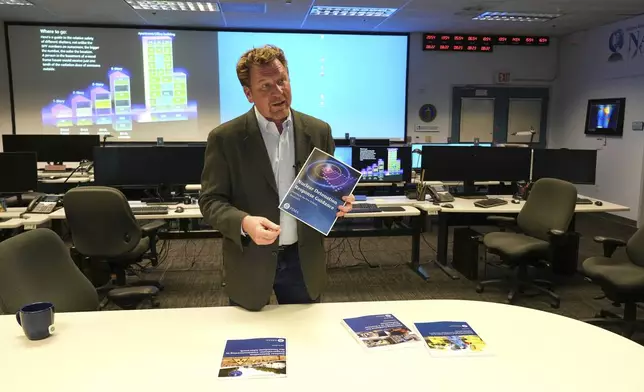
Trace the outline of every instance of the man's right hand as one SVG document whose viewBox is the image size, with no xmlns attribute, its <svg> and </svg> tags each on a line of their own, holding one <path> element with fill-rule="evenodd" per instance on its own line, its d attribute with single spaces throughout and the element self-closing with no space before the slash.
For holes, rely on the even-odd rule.
<svg viewBox="0 0 644 392">
<path fill-rule="evenodd" d="M 242 228 L 243 232 L 250 236 L 253 241 L 258 245 L 271 245 L 279 237 L 280 231 L 280 226 L 263 217 L 249 215 L 243 218 L 242 223 Z"/>
</svg>

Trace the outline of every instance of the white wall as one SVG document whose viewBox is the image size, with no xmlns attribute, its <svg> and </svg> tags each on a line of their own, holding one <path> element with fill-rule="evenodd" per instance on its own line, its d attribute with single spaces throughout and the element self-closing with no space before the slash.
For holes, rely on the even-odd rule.
<svg viewBox="0 0 644 392">
<path fill-rule="evenodd" d="M 632 121 L 644 121 L 644 36 L 644 17 L 636 18 L 574 34 L 560 39 L 560 67 L 558 79 L 553 89 L 548 144 L 551 148 L 567 148 L 598 149 L 597 180 L 595 186 L 581 186 L 578 191 L 588 196 L 606 200 L 628 206 L 631 211 L 617 214 L 637 221 L 640 214 L 644 145 L 644 132 L 631 131 Z M 622 138 L 609 138 L 604 147 L 604 141 L 584 134 L 587 100 L 601 98 L 626 97 L 626 106 L 624 126 L 624 134 Z M 609 42 L 611 34 L 618 29 L 622 29 L 627 36 L 622 50 L 623 60 L 616 62 L 607 61 L 610 55 Z M 633 59 L 629 53 L 629 35 L 630 31 L 639 35 L 640 44 Z"/>
<path fill-rule="evenodd" d="M 529 47 L 495 47 L 493 53 L 422 52 L 422 33 L 413 33 L 410 40 L 407 135 L 417 142 L 424 142 L 425 135 L 430 135 L 433 142 L 445 142 L 451 131 L 451 104 L 453 87 L 463 85 L 493 85 L 497 72 L 510 72 L 512 81 L 508 86 L 550 86 L 555 80 L 557 69 L 557 41 L 553 40 L 550 46 L 537 48 Z M 437 107 L 437 118 L 430 124 L 423 123 L 418 116 L 419 108 L 425 103 L 430 103 Z M 438 132 L 415 132 L 416 124 L 438 126 Z"/>
<path fill-rule="evenodd" d="M 9 80 L 8 76 L 7 63 L 5 39 L 4 29 L 0 28 L 0 134 L 12 133 L 12 127 L 10 111 Z M 0 136 L 0 151 L 2 151 L 2 140 Z M 0 22 L 1 25 L 4 22 Z"/>
</svg>

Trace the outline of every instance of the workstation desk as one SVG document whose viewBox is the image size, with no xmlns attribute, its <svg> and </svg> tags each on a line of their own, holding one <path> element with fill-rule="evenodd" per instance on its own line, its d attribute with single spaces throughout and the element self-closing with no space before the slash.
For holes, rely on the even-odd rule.
<svg viewBox="0 0 644 392">
<path fill-rule="evenodd" d="M 347 238 L 385 236 L 411 236 L 412 240 L 410 267 L 416 270 L 420 262 L 420 243 L 425 213 L 436 213 L 440 208 L 428 202 L 421 202 L 397 196 L 383 197 L 368 198 L 366 202 L 382 206 L 394 206 L 401 207 L 403 211 L 385 211 L 369 213 L 348 213 L 345 218 L 338 221 L 329 235 L 330 238 Z M 185 238 L 189 229 L 189 220 L 197 220 L 203 217 L 197 204 L 179 204 L 168 206 L 168 213 L 155 215 L 135 215 L 136 220 L 180 220 L 179 230 L 163 234 L 163 239 Z M 0 229 L 20 228 L 31 229 L 51 221 L 53 226 L 66 219 L 64 207 L 48 215 L 38 214 L 25 214 L 22 220 L 18 217 L 26 208 L 11 208 L 11 220 L 0 224 Z M 220 233 L 214 229 L 201 232 L 194 230 L 195 237 L 219 237 Z M 139 201 L 129 201 L 131 207 L 143 206 L 146 204 Z M 374 221 L 368 225 L 359 223 L 364 219 L 373 219 Z M 418 204 L 426 204 L 422 212 L 414 206 Z M 410 218 L 410 223 L 403 222 L 397 218 Z M 182 207 L 184 212 L 176 212 L 177 207 Z M 4 215 L 0 213 L 0 219 Z M 391 222 L 396 219 L 396 223 Z"/>
<path fill-rule="evenodd" d="M 438 214 L 438 223 L 436 265 L 453 279 L 459 279 L 459 275 L 451 266 L 448 256 L 449 228 L 456 226 L 491 226 L 486 217 L 493 215 L 517 215 L 525 204 L 525 200 L 517 204 L 512 203 L 512 196 L 491 196 L 492 197 L 508 200 L 508 204 L 489 208 L 481 208 L 474 205 L 475 200 L 458 198 L 449 203 L 454 208 L 440 208 Z M 628 207 L 604 201 L 601 201 L 602 205 L 588 204 L 576 204 L 575 213 L 589 213 L 629 211 Z M 426 264 L 420 264 L 416 271 L 426 279 L 430 276 Z M 414 206 L 422 211 L 428 209 L 433 212 L 430 204 L 419 203 Z M 574 231 L 574 217 L 570 229 Z M 593 202 L 601 200 L 590 198 Z"/>
<path fill-rule="evenodd" d="M 425 389 L 446 392 L 476 391 L 481 392 L 605 391 L 638 392 L 642 391 L 641 366 L 644 361 L 644 347 L 613 333 L 570 318 L 517 306 L 482 302 L 450 300 L 424 300 L 419 301 L 365 302 L 268 306 L 259 312 L 249 312 L 237 307 L 224 307 L 61 313 L 56 314 L 54 335 L 44 340 L 31 342 L 24 336 L 13 315 L 0 316 L 0 367 L 3 375 L 0 386 L 3 391 L 102 392 L 147 390 L 156 392 L 203 391 L 372 391 Z M 479 357 L 434 358 L 420 341 L 413 347 L 385 350 L 363 348 L 341 324 L 342 318 L 391 313 L 412 329 L 414 322 L 445 321 L 467 321 L 486 343 L 491 355 Z M 218 372 L 227 339 L 285 337 L 287 346 L 287 377 L 274 379 L 218 379 Z M 118 377 L 118 388 L 108 375 Z"/>
</svg>

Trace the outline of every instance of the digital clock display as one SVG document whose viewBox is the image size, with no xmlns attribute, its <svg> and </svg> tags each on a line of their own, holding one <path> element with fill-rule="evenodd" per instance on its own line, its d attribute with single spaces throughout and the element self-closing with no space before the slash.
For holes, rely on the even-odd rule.
<svg viewBox="0 0 644 392">
<path fill-rule="evenodd" d="M 546 36 L 525 36 L 503 35 L 458 34 L 438 33 L 425 33 L 423 37 L 423 50 L 428 51 L 454 51 L 477 52 L 492 52 L 494 46 L 502 45 L 521 46 L 548 46 L 550 42 L 550 38 Z"/>
</svg>

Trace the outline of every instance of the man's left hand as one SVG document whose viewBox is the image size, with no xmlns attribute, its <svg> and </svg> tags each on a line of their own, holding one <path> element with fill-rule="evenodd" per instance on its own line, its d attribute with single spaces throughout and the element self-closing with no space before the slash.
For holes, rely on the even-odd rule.
<svg viewBox="0 0 644 392">
<path fill-rule="evenodd" d="M 352 195 L 348 195 L 350 196 L 346 196 L 342 197 L 342 200 L 347 204 L 338 206 L 339 212 L 337 213 L 337 217 L 343 217 L 352 210 L 352 205 L 355 201 L 355 197 Z"/>
</svg>

